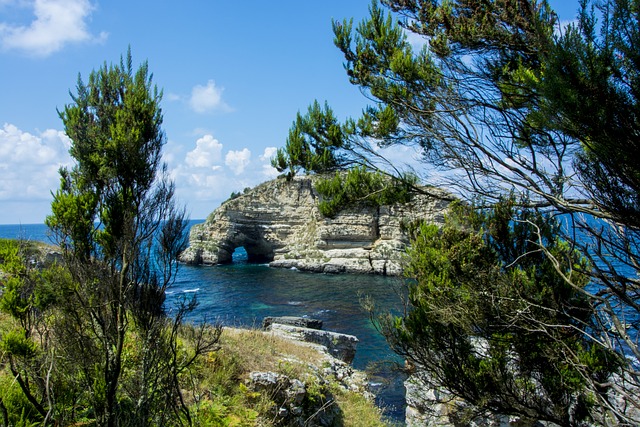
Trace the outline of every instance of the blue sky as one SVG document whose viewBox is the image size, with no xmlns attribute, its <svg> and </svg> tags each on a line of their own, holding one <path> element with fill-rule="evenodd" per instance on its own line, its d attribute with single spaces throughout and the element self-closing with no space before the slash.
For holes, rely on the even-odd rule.
<svg viewBox="0 0 640 427">
<path fill-rule="evenodd" d="M 0 224 L 41 223 L 50 211 L 51 194 L 58 186 L 58 167 L 70 164 L 67 139 L 56 110 L 71 102 L 69 91 L 74 90 L 79 72 L 84 78 L 105 62 L 117 62 L 131 45 L 134 64 L 147 60 L 155 82 L 163 91 L 164 128 L 168 140 L 164 155 L 175 179 L 179 198 L 194 219 L 204 218 L 234 191 L 258 184 L 277 175 L 268 162 L 275 148 L 283 145 L 296 112 L 305 110 L 313 100 L 328 101 L 339 117 L 356 116 L 367 103 L 359 90 L 348 83 L 342 64 L 344 60 L 332 42 L 331 19 L 353 18 L 357 22 L 367 15 L 370 0 L 276 1 L 202 1 L 162 2 L 146 0 L 0 0 Z M 576 15 L 577 0 L 556 0 L 551 2 L 562 20 L 569 21 Z"/>
</svg>

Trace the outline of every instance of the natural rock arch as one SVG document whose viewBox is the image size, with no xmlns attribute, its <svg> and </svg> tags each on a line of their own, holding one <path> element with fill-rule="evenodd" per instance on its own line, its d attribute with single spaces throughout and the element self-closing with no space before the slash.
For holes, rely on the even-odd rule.
<svg viewBox="0 0 640 427">
<path fill-rule="evenodd" d="M 263 234 L 259 227 L 252 226 L 236 227 L 228 238 L 220 241 L 216 244 L 218 248 L 217 263 L 222 264 L 228 264 L 233 262 L 233 254 L 236 249 L 240 247 L 244 248 L 247 254 L 248 262 L 253 263 L 267 263 L 273 261 L 274 257 L 274 248 L 273 244 L 265 239 Z"/>
<path fill-rule="evenodd" d="M 417 194 L 410 203 L 380 207 L 364 206 L 354 206 L 341 212 L 333 218 L 326 218 L 321 215 L 318 208 L 319 197 L 313 186 L 313 177 L 304 176 L 291 179 L 276 179 L 262 184 L 231 200 L 225 202 L 211 214 L 205 223 L 194 225 L 191 230 L 189 247 L 181 256 L 181 261 L 192 264 L 223 264 L 233 262 L 233 251 L 239 247 L 245 247 L 250 262 L 268 263 L 272 266 L 327 273 L 347 272 L 373 274 L 397 275 L 402 273 L 402 262 L 409 239 L 406 230 L 406 225 L 418 220 L 441 223 L 452 197 L 447 191 L 429 188 L 430 195 Z"/>
</svg>

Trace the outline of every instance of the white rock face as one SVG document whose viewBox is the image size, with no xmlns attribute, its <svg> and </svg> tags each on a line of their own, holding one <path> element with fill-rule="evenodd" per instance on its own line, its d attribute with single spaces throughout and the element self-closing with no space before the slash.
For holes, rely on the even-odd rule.
<svg viewBox="0 0 640 427">
<path fill-rule="evenodd" d="M 193 226 L 190 236 L 190 246 L 181 257 L 182 261 L 193 264 L 214 264 L 231 262 L 234 250 L 238 247 L 244 247 L 251 262 L 269 262 L 271 266 L 329 273 L 347 272 L 352 273 L 398 275 L 402 270 L 402 259 L 408 240 L 404 226 L 419 219 L 441 224 L 451 196 L 443 190 L 429 189 L 434 196 L 417 195 L 411 203 L 379 207 L 360 207 L 343 211 L 334 218 L 324 218 L 317 209 L 319 196 L 313 187 L 312 177 L 296 177 L 290 181 L 281 178 L 264 183 L 236 198 L 224 203 L 210 215 L 206 222 Z"/>
<path fill-rule="evenodd" d="M 323 351 L 335 358 L 349 364 L 353 361 L 356 353 L 357 344 L 359 341 L 356 336 L 334 332 L 282 324 L 277 323 L 273 323 L 269 329 L 273 334 L 279 336 L 297 341 L 315 344 L 323 347 Z"/>
<path fill-rule="evenodd" d="M 554 423 L 524 420 L 520 418 L 497 414 L 486 414 L 478 413 L 475 419 L 461 423 L 457 416 L 459 411 L 470 406 L 460 399 L 453 397 L 444 390 L 431 388 L 418 374 L 414 374 L 405 381 L 406 399 L 407 406 L 405 414 L 407 427 L 455 427 L 461 425 L 472 427 L 560 427 Z"/>
</svg>

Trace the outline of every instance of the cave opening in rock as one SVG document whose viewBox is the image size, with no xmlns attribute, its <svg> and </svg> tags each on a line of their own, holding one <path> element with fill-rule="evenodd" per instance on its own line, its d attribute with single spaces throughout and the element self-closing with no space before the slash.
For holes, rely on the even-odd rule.
<svg viewBox="0 0 640 427">
<path fill-rule="evenodd" d="M 232 254 L 231 261 L 232 263 L 237 264 L 247 263 L 248 261 L 248 257 L 247 252 L 245 248 L 241 246 L 235 248 Z"/>
<path fill-rule="evenodd" d="M 234 249 L 228 262 L 233 263 L 268 263 L 273 260 L 273 252 L 268 248 L 263 245 L 245 245 L 241 246 L 238 246 Z"/>
</svg>

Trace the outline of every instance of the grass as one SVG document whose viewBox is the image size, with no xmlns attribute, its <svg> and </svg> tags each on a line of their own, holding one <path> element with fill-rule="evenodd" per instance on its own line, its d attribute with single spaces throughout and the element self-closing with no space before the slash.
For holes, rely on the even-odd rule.
<svg viewBox="0 0 640 427">
<path fill-rule="evenodd" d="M 274 397 L 255 391 L 246 385 L 250 372 L 274 372 L 305 383 L 308 401 L 338 405 L 340 414 L 334 426 L 384 426 L 380 410 L 362 395 L 348 390 L 335 379 L 327 378 L 320 373 L 331 364 L 328 356 L 311 346 L 272 335 L 256 329 L 249 330 L 225 328 L 215 350 L 202 355 L 195 364 L 181 374 L 180 381 L 181 392 L 188 407 L 194 426 L 253 426 L 268 427 L 278 425 L 273 414 Z M 15 319 L 0 310 L 0 409 L 9 413 L 10 425 L 25 425 L 32 421 L 37 423 L 39 416 L 33 414 L 33 406 L 26 400 L 9 366 L 9 356 L 4 350 L 4 338 L 8 337 L 11 331 L 22 328 Z M 135 363 L 143 350 L 133 331 L 127 341 L 124 356 L 123 383 L 126 383 L 127 363 Z M 180 354 L 189 355 L 194 344 L 188 326 L 179 337 Z M 42 258 L 50 249 L 45 245 L 29 245 L 25 250 L 28 257 Z M 70 403 L 58 396 L 62 405 L 69 405 L 70 410 L 77 407 L 81 413 L 85 409 L 91 412 L 87 401 Z M 44 329 L 60 312 L 52 310 L 42 322 Z M 74 421 L 82 421 L 82 414 L 74 412 L 71 416 Z M 71 396 L 80 396 L 75 389 L 67 388 Z M 0 276 L 0 300 L 5 279 Z M 33 330 L 33 337 L 39 336 L 40 331 Z M 90 417 L 85 425 L 94 425 Z M 336 400 L 330 400 L 327 396 L 333 396 Z M 63 374 L 60 379 L 67 381 Z M 0 240 L 0 245 L 7 243 Z"/>
<path fill-rule="evenodd" d="M 224 330 L 220 340 L 221 348 L 206 361 L 207 366 L 201 371 L 207 374 L 202 378 L 201 391 L 203 399 L 212 402 L 218 402 L 218 411 L 227 413 L 227 421 L 234 420 L 239 421 L 244 416 L 251 415 L 255 417 L 250 420 L 244 419 L 249 424 L 227 424 L 231 425 L 245 425 L 268 426 L 275 425 L 269 417 L 270 401 L 269 396 L 259 396 L 249 391 L 244 384 L 251 371 L 269 371 L 300 379 L 307 384 L 307 390 L 318 395 L 329 392 L 334 396 L 335 402 L 340 408 L 341 416 L 337 426 L 352 427 L 381 427 L 389 425 L 383 421 L 381 410 L 361 394 L 346 390 L 335 380 L 330 380 L 325 384 L 321 384 L 316 372 L 329 364 L 327 357 L 310 346 L 256 330 L 230 329 Z M 223 411 L 220 403 L 225 395 L 228 403 Z"/>
<path fill-rule="evenodd" d="M 300 365 L 301 369 L 296 372 L 303 373 L 302 367 L 309 364 L 320 366 L 327 360 L 325 356 L 312 347 L 276 336 L 256 329 L 239 329 L 225 328 L 221 338 L 222 351 L 233 355 L 242 361 L 243 365 L 249 367 L 255 371 L 265 371 L 269 370 L 280 373 L 287 374 L 282 367 L 287 362 L 294 365 Z"/>
<path fill-rule="evenodd" d="M 327 357 L 309 346 L 265 333 L 259 330 L 224 329 L 219 342 L 220 348 L 205 355 L 191 371 L 191 387 L 183 390 L 193 415 L 194 426 L 252 426 L 269 427 L 278 425 L 272 412 L 273 404 L 272 397 L 252 391 L 245 385 L 251 371 L 270 371 L 296 378 L 306 383 L 308 393 L 323 399 L 328 392 L 333 396 L 341 414 L 335 426 L 354 427 L 380 427 L 387 426 L 383 420 L 381 410 L 361 394 L 346 390 L 335 380 L 321 381 L 316 374 L 328 365 Z M 11 403 L 10 410 L 15 405 L 30 407 L 20 396 L 20 391 L 5 366 L 0 372 L 0 385 L 5 390 L 2 394 L 6 403 Z M 10 328 L 13 321 L 8 315 L 0 312 L 0 336 Z"/>
<path fill-rule="evenodd" d="M 343 388 L 338 388 L 334 393 L 337 402 L 343 413 L 343 427 L 359 427 L 363 426 L 372 427 L 388 427 L 389 425 L 383 420 L 382 411 L 374 405 L 361 394 L 350 392 L 346 392 Z"/>
</svg>

